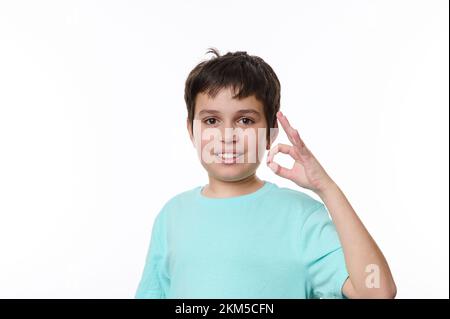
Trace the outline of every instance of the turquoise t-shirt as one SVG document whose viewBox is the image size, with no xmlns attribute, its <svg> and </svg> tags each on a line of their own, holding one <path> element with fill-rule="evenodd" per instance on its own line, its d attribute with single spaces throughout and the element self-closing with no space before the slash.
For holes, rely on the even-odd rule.
<svg viewBox="0 0 450 319">
<path fill-rule="evenodd" d="M 226 298 L 345 298 L 341 289 L 348 276 L 342 248 L 334 225 L 324 204 L 303 192 L 282 187 L 264 180 L 264 185 L 253 193 L 227 198 L 208 198 L 201 193 L 203 187 L 199 186 L 174 196 L 162 207 L 153 224 L 150 243 L 142 276 L 134 298 L 203 298 L 207 299 Z"/>
</svg>

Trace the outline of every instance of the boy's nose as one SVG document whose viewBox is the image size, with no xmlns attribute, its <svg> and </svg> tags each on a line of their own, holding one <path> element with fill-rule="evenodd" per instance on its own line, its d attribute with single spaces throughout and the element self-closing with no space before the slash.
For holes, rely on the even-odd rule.
<svg viewBox="0 0 450 319">
<path fill-rule="evenodd" d="M 239 137 L 238 130 L 237 130 L 233 127 L 226 127 L 225 129 L 221 130 L 221 142 L 226 143 L 230 143 L 237 142 L 239 141 Z"/>
</svg>

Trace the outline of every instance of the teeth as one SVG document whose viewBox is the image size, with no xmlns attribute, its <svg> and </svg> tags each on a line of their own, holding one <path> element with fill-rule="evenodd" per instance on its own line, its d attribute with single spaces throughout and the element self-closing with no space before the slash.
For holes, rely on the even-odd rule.
<svg viewBox="0 0 450 319">
<path fill-rule="evenodd" d="M 226 159 L 236 158 L 240 156 L 240 154 L 228 153 L 218 153 L 215 155 L 223 158 Z"/>
</svg>

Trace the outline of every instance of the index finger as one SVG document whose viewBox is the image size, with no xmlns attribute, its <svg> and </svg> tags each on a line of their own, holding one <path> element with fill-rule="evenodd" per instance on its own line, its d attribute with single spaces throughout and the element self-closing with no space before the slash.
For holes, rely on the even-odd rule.
<svg viewBox="0 0 450 319">
<path fill-rule="evenodd" d="M 300 146 L 302 145 L 302 143 L 299 136 L 298 131 L 293 128 L 288 121 L 286 115 L 285 117 L 281 111 L 280 110 L 277 114 L 278 119 L 283 128 L 287 134 L 288 138 L 293 144 L 293 145 Z"/>
</svg>

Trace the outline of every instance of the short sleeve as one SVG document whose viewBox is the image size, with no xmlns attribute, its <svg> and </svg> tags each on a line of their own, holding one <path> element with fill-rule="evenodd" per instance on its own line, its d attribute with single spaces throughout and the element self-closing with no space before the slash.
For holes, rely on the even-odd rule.
<svg viewBox="0 0 450 319">
<path fill-rule="evenodd" d="M 306 218 L 302 226 L 300 236 L 301 250 L 300 254 L 307 273 L 308 298 L 339 299 L 345 299 L 346 297 L 342 292 L 343 285 L 348 276 L 343 250 L 334 224 L 324 204 L 320 203 Z"/>
<path fill-rule="evenodd" d="M 164 231 L 162 219 L 162 210 L 155 219 L 152 227 L 151 238 L 146 257 L 144 269 L 135 295 L 135 299 L 165 299 L 164 287 L 163 283 L 165 279 L 162 270 L 163 265 L 166 254 L 166 250 L 164 240 Z"/>
</svg>

